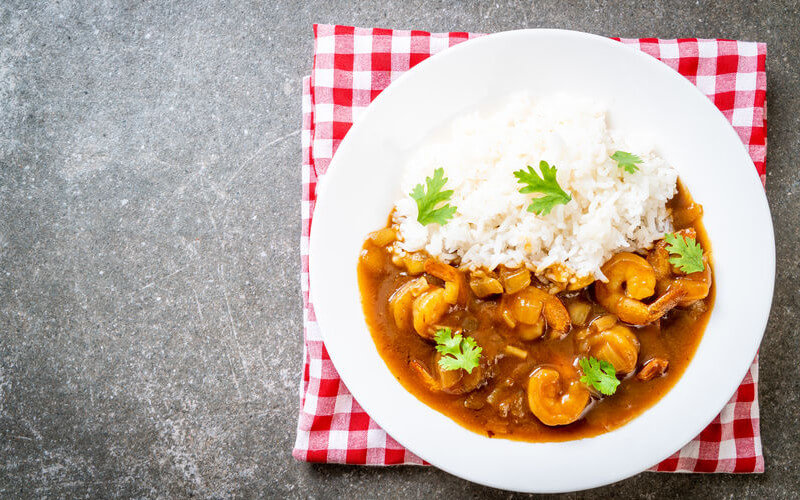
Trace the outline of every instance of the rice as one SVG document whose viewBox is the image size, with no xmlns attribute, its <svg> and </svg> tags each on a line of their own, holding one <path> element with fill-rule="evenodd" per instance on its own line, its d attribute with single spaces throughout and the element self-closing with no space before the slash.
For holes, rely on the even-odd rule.
<svg viewBox="0 0 800 500">
<path fill-rule="evenodd" d="M 466 267 L 492 270 L 502 265 L 512 268 L 524 265 L 540 275 L 561 265 L 576 277 L 592 276 L 597 279 L 605 279 L 600 268 L 614 253 L 647 248 L 672 229 L 666 202 L 676 193 L 677 172 L 653 151 L 653 147 L 633 134 L 623 135 L 608 128 L 605 106 L 595 101 L 564 95 L 536 99 L 527 94 L 516 94 L 489 112 L 476 112 L 456 118 L 435 140 L 421 148 L 406 164 L 401 187 L 404 194 L 396 203 L 393 219 L 400 235 L 392 250 L 397 256 L 423 251 L 446 262 L 457 262 Z M 538 173 L 540 159 L 557 168 L 557 182 L 573 197 L 569 203 L 555 206 L 549 214 L 540 216 L 526 210 L 535 194 L 523 194 L 513 172 L 532 165 Z M 444 225 L 433 223 L 424 226 L 417 221 L 417 204 L 408 194 L 441 166 L 448 180 L 445 188 L 455 191 L 448 202 L 457 208 L 454 216 Z M 610 156 L 619 150 L 636 154 L 643 160 L 634 174 L 625 172 Z"/>
</svg>

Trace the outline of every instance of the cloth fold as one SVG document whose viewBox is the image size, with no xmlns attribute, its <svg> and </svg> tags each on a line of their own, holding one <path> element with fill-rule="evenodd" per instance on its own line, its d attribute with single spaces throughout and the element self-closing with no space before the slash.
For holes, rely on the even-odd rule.
<svg viewBox="0 0 800 500">
<path fill-rule="evenodd" d="M 364 412 L 341 381 L 325 349 L 309 296 L 308 256 L 310 227 L 315 205 L 317 180 L 324 175 L 339 144 L 360 113 L 392 81 L 416 64 L 437 52 L 480 35 L 461 32 L 435 33 L 416 31 L 360 28 L 334 25 L 314 25 L 314 61 L 311 76 L 303 79 L 302 116 L 302 194 L 301 279 L 304 308 L 304 364 L 300 390 L 301 407 L 293 456 L 300 461 L 376 465 L 425 464 L 423 460 L 398 444 Z M 614 38 L 619 42 L 657 58 L 691 81 L 714 103 L 731 123 L 750 153 L 761 180 L 765 181 L 766 135 L 766 44 L 728 40 L 698 39 Z M 759 428 L 759 410 L 757 393 L 758 361 L 757 356 L 737 391 L 716 419 L 697 437 L 676 453 L 650 470 L 668 472 L 702 472 L 759 473 L 765 470 Z"/>
</svg>

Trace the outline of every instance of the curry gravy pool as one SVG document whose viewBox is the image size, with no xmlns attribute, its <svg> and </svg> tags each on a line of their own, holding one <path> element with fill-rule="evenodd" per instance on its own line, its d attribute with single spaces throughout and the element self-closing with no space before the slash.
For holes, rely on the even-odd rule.
<svg viewBox="0 0 800 500">
<path fill-rule="evenodd" d="M 391 218 L 386 229 L 372 234 L 365 242 L 357 270 L 364 313 L 377 350 L 397 380 L 418 399 L 472 431 L 488 436 L 538 442 L 571 440 L 597 435 L 624 425 L 662 398 L 682 375 L 694 355 L 715 303 L 710 244 L 702 223 L 702 208 L 693 202 L 687 189 L 678 181 L 677 192 L 667 205 L 677 237 L 682 241 L 699 243 L 703 250 L 704 272 L 684 273 L 665 260 L 671 255 L 663 239 L 634 253 L 617 253 L 602 266 L 605 274 L 617 273 L 620 261 L 636 263 L 638 271 L 625 268 L 621 275 L 621 290 L 609 300 L 608 284 L 590 279 L 553 280 L 553 273 L 538 275 L 525 269 L 460 267 L 456 261 L 448 265 L 420 251 L 400 258 L 390 250 L 397 233 Z M 442 358 L 459 334 L 481 349 L 475 368 L 443 368 Z M 611 365 L 612 377 L 596 368 Z M 652 285 L 646 296 L 633 290 Z M 598 301 L 598 288 L 606 291 Z"/>
</svg>

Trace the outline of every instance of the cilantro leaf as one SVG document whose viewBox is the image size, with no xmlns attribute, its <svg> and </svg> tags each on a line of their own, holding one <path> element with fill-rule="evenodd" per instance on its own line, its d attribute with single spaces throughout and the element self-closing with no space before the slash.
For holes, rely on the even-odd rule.
<svg viewBox="0 0 800 500">
<path fill-rule="evenodd" d="M 636 165 L 637 163 L 641 163 L 644 161 L 638 156 L 627 152 L 621 151 L 617 151 L 610 157 L 617 162 L 619 168 L 623 168 L 626 172 L 631 173 L 635 173 L 639 169 Z"/>
<path fill-rule="evenodd" d="M 436 349 L 442 355 L 439 360 L 440 367 L 445 370 L 450 370 L 463 369 L 471 374 L 472 370 L 479 365 L 480 357 L 482 350 L 472 337 L 464 337 L 460 334 L 452 335 L 452 330 L 449 328 L 439 328 L 435 334 L 434 339 L 437 342 Z"/>
<path fill-rule="evenodd" d="M 454 356 L 460 354 L 460 349 L 462 338 L 459 334 L 452 336 L 452 330 L 449 328 L 441 328 L 436 331 L 434 339 L 437 343 L 436 350 L 442 354 L 450 354 Z"/>
<path fill-rule="evenodd" d="M 448 179 L 444 177 L 444 172 L 443 168 L 439 168 L 434 171 L 434 178 L 426 177 L 427 193 L 422 184 L 416 185 L 410 194 L 411 198 L 416 201 L 418 209 L 418 215 L 417 219 L 421 224 L 426 225 L 430 223 L 437 223 L 443 226 L 455 214 L 456 207 L 446 204 L 436 209 L 437 205 L 448 200 L 453 194 L 452 190 L 441 191 Z"/>
<path fill-rule="evenodd" d="M 614 394 L 620 382 L 617 378 L 615 370 L 611 363 L 591 357 L 579 359 L 579 365 L 584 375 L 580 377 L 581 382 L 596 389 L 605 395 L 609 396 Z"/>
<path fill-rule="evenodd" d="M 677 255 L 677 257 L 670 257 L 669 262 L 685 273 L 702 272 L 705 268 L 703 261 L 703 248 L 696 242 L 695 238 L 688 237 L 678 234 L 668 233 L 664 235 L 664 239 L 668 244 L 666 248 L 669 253 Z"/>
<path fill-rule="evenodd" d="M 518 191 L 523 194 L 532 193 L 540 193 L 545 195 L 541 197 L 533 198 L 527 210 L 538 215 L 547 215 L 555 205 L 566 204 L 571 200 L 571 196 L 560 187 L 556 179 L 557 168 L 550 166 L 547 162 L 542 160 L 539 165 L 541 172 L 541 178 L 531 166 L 527 166 L 528 170 L 527 173 L 524 169 L 514 172 L 514 176 L 518 179 L 518 183 L 527 185 Z"/>
</svg>

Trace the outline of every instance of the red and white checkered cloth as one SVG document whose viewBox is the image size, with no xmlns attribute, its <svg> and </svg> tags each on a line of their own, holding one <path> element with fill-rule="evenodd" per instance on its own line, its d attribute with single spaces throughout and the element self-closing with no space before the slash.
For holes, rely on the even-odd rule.
<svg viewBox="0 0 800 500">
<path fill-rule="evenodd" d="M 293 456 L 302 461 L 375 465 L 424 464 L 422 460 L 398 444 L 367 415 L 344 386 L 325 349 L 309 296 L 308 252 L 310 227 L 315 204 L 317 180 L 324 175 L 338 146 L 357 117 L 388 84 L 416 64 L 437 52 L 479 35 L 460 32 L 448 33 L 355 28 L 346 26 L 316 25 L 314 59 L 311 77 L 303 78 L 302 121 L 302 288 L 304 303 L 304 367 L 301 385 L 301 408 Z M 657 58 L 687 78 L 709 97 L 731 123 L 748 149 L 763 183 L 765 176 L 766 134 L 766 45 L 761 43 L 722 40 L 642 38 L 616 40 Z M 675 454 L 654 467 L 654 471 L 689 472 L 763 472 L 764 466 L 759 427 L 759 410 L 757 394 L 758 362 L 756 358 L 737 392 L 715 420 L 696 438 Z"/>
</svg>

